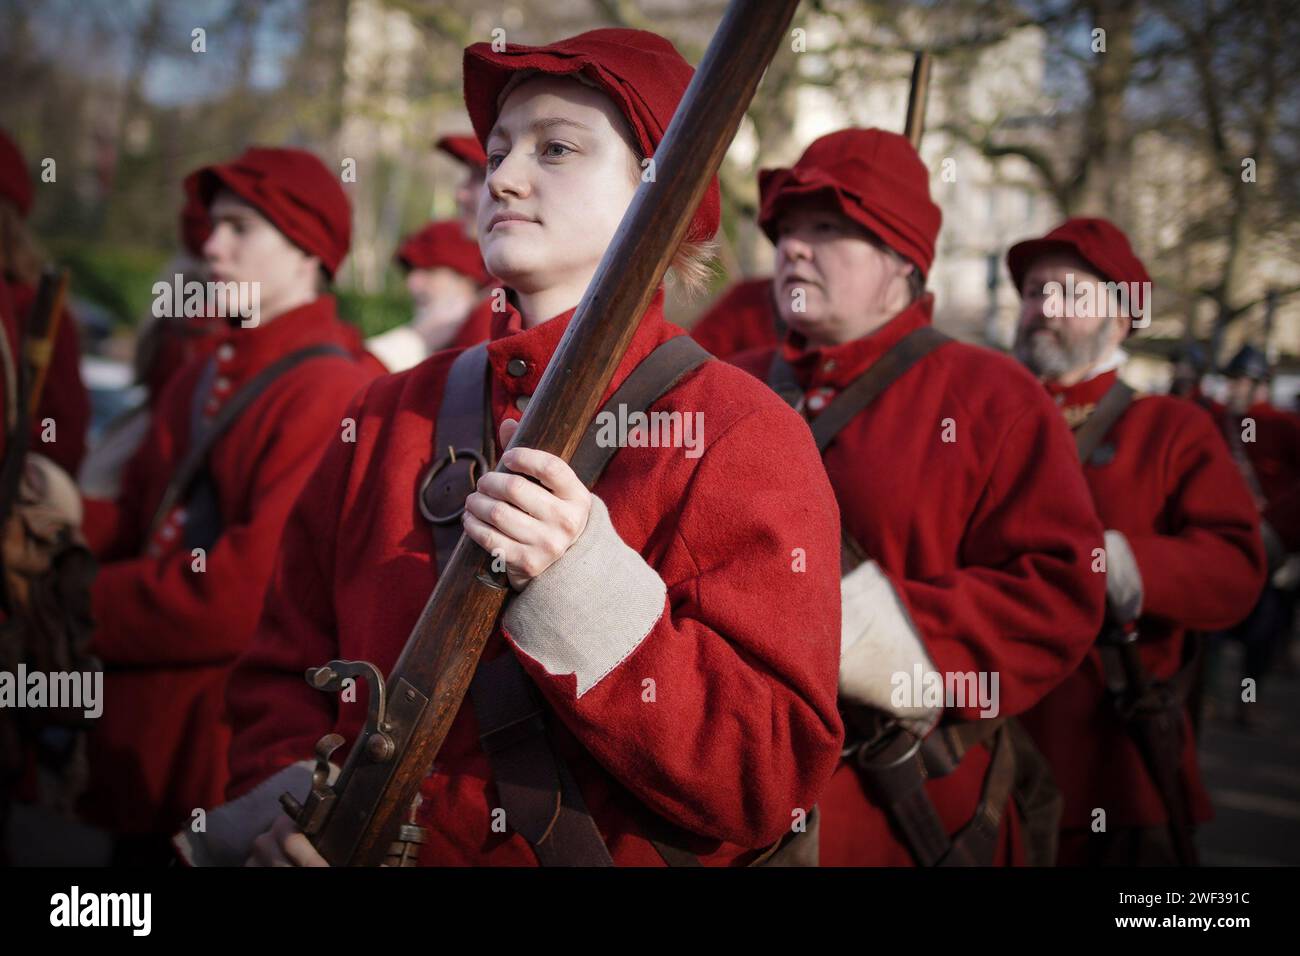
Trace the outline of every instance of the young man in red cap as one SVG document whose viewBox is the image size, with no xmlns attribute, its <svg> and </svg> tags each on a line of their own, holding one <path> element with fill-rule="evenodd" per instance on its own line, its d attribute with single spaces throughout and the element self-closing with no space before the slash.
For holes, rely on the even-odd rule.
<svg viewBox="0 0 1300 956">
<path fill-rule="evenodd" d="M 1122 232 L 1105 219 L 1069 219 L 1044 237 L 1019 243 L 1008 251 L 1008 265 L 1023 302 L 1015 354 L 1044 384 L 1075 434 L 1083 471 L 1105 529 L 1107 632 L 1074 673 L 1023 719 L 1050 763 L 1065 798 L 1059 857 L 1062 864 L 1156 865 L 1192 862 L 1189 826 L 1210 817 L 1210 807 L 1197 770 L 1195 744 L 1182 695 L 1190 682 L 1191 668 L 1183 666 L 1185 632 L 1229 627 L 1248 613 L 1263 584 L 1264 562 L 1254 505 L 1211 418 L 1192 403 L 1166 396 L 1135 396 L 1118 380 L 1124 338 L 1151 313 L 1151 279 Z M 1163 725 L 1122 720 L 1118 706 L 1134 707 L 1143 684 L 1154 679 L 1165 690 Z"/>
<path fill-rule="evenodd" d="M 793 168 L 761 172 L 761 226 L 776 245 L 775 302 L 790 331 L 780 348 L 737 356 L 734 362 L 770 383 L 808 417 L 840 506 L 845 545 L 840 700 L 849 729 L 848 751 L 822 799 L 822 864 L 926 865 L 1041 860 L 1036 842 L 1026 850 L 1017 805 L 1028 792 L 1032 754 L 1011 718 L 1032 706 L 1078 664 L 1101 619 L 1103 581 L 1088 565 L 1101 536 L 1064 427 L 1034 380 L 1008 358 L 938 336 L 931 326 L 932 297 L 924 291 L 942 215 L 929 196 L 928 171 L 905 137 L 877 129 L 846 129 L 816 140 Z"/>
<path fill-rule="evenodd" d="M 223 691 L 232 663 L 251 640 L 288 512 L 321 453 L 350 439 L 347 404 L 375 373 L 356 358 L 358 335 L 336 317 L 334 299 L 323 291 L 349 250 L 350 205 L 337 177 L 310 153 L 294 149 L 251 148 L 233 161 L 199 169 L 186 181 L 207 207 L 214 227 L 203 248 L 211 280 L 239 289 L 240 314 L 232 316 L 208 357 L 192 362 L 172 379 L 157 403 L 149 435 L 127 468 L 121 496 L 114 502 L 89 502 L 88 535 L 102 563 L 92 596 L 96 627 L 92 648 L 106 667 L 104 712 L 91 735 L 92 784 L 82 806 L 91 821 L 125 834 L 164 835 L 220 799 L 226 783 L 229 727 L 223 712 Z"/>
<path fill-rule="evenodd" d="M 721 358 L 729 358 L 742 352 L 764 348 L 776 348 L 784 334 L 785 327 L 778 314 L 774 299 L 773 280 L 769 277 L 745 279 L 729 288 L 690 330 L 693 338 L 711 353 Z"/>
<path fill-rule="evenodd" d="M 835 706 L 838 613 L 833 572 L 838 550 L 834 500 L 803 424 L 767 390 L 722 362 L 704 361 L 654 403 L 656 411 L 687 416 L 707 407 L 708 439 L 694 448 L 620 447 L 590 493 L 566 462 L 535 449 L 513 448 L 500 460 L 517 475 L 485 474 L 459 517 L 471 540 L 502 557 L 514 593 L 487 647 L 471 690 L 423 786 L 420 819 L 430 831 L 420 858 L 424 863 L 522 865 L 586 862 L 649 865 L 682 857 L 651 835 L 711 864 L 741 864 L 804 823 L 838 758 L 842 732 Z M 259 634 L 231 681 L 229 697 L 237 728 L 232 757 L 232 804 L 220 812 L 252 837 L 255 864 L 323 862 L 275 803 L 285 786 L 300 790 L 311 767 L 294 766 L 331 730 L 354 740 L 361 714 L 303 683 L 303 667 L 337 657 L 369 660 L 387 672 L 404 644 L 437 576 L 435 540 L 416 495 L 444 443 L 443 408 L 455 400 L 480 404 L 485 384 L 476 371 L 454 395 L 447 382 L 476 352 L 440 353 L 409 372 L 379 380 L 359 403 L 358 443 L 327 454 L 290 521 Z M 478 222 L 486 266 L 512 293 L 483 354 L 496 454 L 507 443 L 615 232 L 693 72 L 667 40 L 643 31 L 604 28 L 543 47 L 472 45 L 464 59 L 465 100 L 490 164 Z M 560 792 L 537 789 L 547 809 L 534 830 L 515 811 L 519 794 L 498 786 L 501 762 L 525 752 L 557 769 L 565 807 L 579 807 L 586 839 L 561 828 Z M 544 701 L 546 730 L 488 754 L 480 742 L 501 702 L 489 681 L 512 673 Z M 684 335 L 662 317 L 662 291 L 645 314 L 609 389 L 612 394 L 653 350 Z M 693 217 L 677 268 L 719 228 L 717 181 Z"/>
<path fill-rule="evenodd" d="M 444 135 L 437 140 L 436 147 L 445 154 L 460 163 L 464 171 L 462 178 L 456 187 L 455 196 L 459 219 L 466 237 L 475 242 L 477 238 L 477 211 L 478 201 L 487 171 L 487 159 L 482 146 L 474 135 Z"/>
<path fill-rule="evenodd" d="M 91 404 L 80 374 L 80 347 L 76 322 L 66 307 L 58 321 L 38 408 L 29 411 L 31 422 L 30 448 L 46 456 L 71 475 L 75 475 L 85 452 Z M 0 277 L 8 282 L 12 315 L 21 336 L 36 296 L 43 261 L 27 223 L 34 201 L 33 184 L 21 152 L 11 139 L 0 130 Z"/>
<path fill-rule="evenodd" d="M 479 301 L 490 278 L 484 266 L 477 242 L 467 237 L 459 220 L 430 223 L 404 240 L 395 254 L 395 260 L 405 272 L 405 284 L 415 303 L 415 317 L 411 321 L 367 340 L 367 348 L 380 359 L 390 372 L 405 371 L 441 349 L 469 347 L 487 339 L 490 331 L 490 302 L 484 307 Z"/>
</svg>

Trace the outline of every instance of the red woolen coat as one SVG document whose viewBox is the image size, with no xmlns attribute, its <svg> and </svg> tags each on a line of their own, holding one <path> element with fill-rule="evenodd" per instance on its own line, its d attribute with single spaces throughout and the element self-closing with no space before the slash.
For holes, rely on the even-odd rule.
<svg viewBox="0 0 1300 956">
<path fill-rule="evenodd" d="M 1091 553 L 1103 541 L 1067 428 L 1037 382 L 1015 362 L 988 350 L 954 342 L 945 344 L 912 367 L 842 431 L 823 457 L 848 530 L 893 583 L 938 671 L 998 671 L 1001 715 L 1016 715 L 1028 710 L 1077 666 L 1100 626 L 1104 603 L 1104 579 L 1090 570 Z M 881 809 L 870 802 L 852 765 L 841 764 L 822 800 L 822 864 L 912 865 L 911 855 L 892 832 Z M 803 351 L 801 338 L 793 333 L 781 347 L 814 408 L 850 383 L 908 333 L 929 323 L 932 300 L 928 295 L 871 335 L 839 346 Z M 926 789 L 950 834 L 967 824 L 975 812 L 989 758 L 987 746 L 971 750 L 956 772 L 928 783 Z M 1010 805 L 1005 809 L 998 863 L 1019 860 L 1019 820 Z M 735 357 L 736 364 L 765 379 L 774 353 L 768 349 Z M 957 708 L 952 717 L 978 720 L 979 707 Z"/>
<path fill-rule="evenodd" d="M 90 423 L 90 400 L 80 374 L 80 350 L 77 326 L 71 314 L 65 309 L 59 323 L 39 405 L 32 416 L 33 421 L 29 449 L 50 458 L 75 478 L 86 449 L 87 435 Z M 25 326 L 27 316 L 36 295 L 35 287 L 24 284 L 10 285 L 13 308 L 21 327 Z M 42 441 L 44 429 L 41 422 L 51 418 L 55 424 L 55 442 Z"/>
<path fill-rule="evenodd" d="M 1238 434 L 1242 434 L 1242 418 L 1254 419 L 1254 440 L 1243 444 L 1266 500 L 1264 518 L 1277 532 L 1290 551 L 1300 548 L 1300 529 L 1295 502 L 1300 493 L 1300 416 L 1278 408 L 1265 401 L 1252 406 L 1243 417 L 1237 417 Z"/>
<path fill-rule="evenodd" d="M 777 328 L 778 317 L 773 302 L 772 278 L 765 277 L 741 281 L 728 289 L 691 329 L 692 338 L 719 358 L 728 358 L 744 351 L 765 347 L 775 348 L 779 340 Z"/>
<path fill-rule="evenodd" d="M 1266 401 L 1252 405 L 1243 418 L 1253 419 L 1256 424 L 1254 440 L 1243 443 L 1267 500 L 1271 504 L 1293 491 L 1300 482 L 1300 415 L 1281 410 Z"/>
<path fill-rule="evenodd" d="M 1102 442 L 1115 450 L 1111 461 L 1100 465 L 1091 460 L 1082 468 L 1105 528 L 1124 533 L 1142 578 L 1143 601 L 1137 626 L 1144 669 L 1157 678 L 1170 678 L 1180 666 L 1185 631 L 1228 628 L 1247 615 L 1263 587 L 1264 561 L 1254 504 L 1212 418 L 1191 402 L 1163 395 L 1138 397 Z M 1094 808 L 1106 809 L 1106 827 L 1163 825 L 1167 820 L 1164 806 L 1141 761 L 1141 757 L 1106 697 L 1100 653 L 1092 649 L 1077 671 L 1024 718 L 1026 724 L 1051 764 L 1066 800 L 1062 829 L 1083 831 L 1092 824 Z M 1117 377 L 1112 370 L 1067 389 L 1052 389 L 1066 413 L 1099 401 Z M 1184 756 L 1185 777 L 1195 821 L 1209 819 L 1212 810 L 1200 780 L 1189 721 Z"/>
<path fill-rule="evenodd" d="M 660 865 L 660 858 L 643 836 L 644 805 L 701 838 L 695 850 L 711 863 L 742 861 L 790 829 L 795 809 L 812 807 L 837 761 L 843 735 L 835 704 L 839 633 L 837 584 L 838 538 L 836 506 L 806 428 L 775 396 L 723 362 L 710 362 L 681 382 L 653 408 L 705 414 L 703 456 L 688 459 L 680 448 L 621 447 L 595 487 L 619 537 L 651 567 L 668 589 L 653 624 L 632 651 L 579 696 L 574 673 L 551 673 L 500 625 L 490 638 L 483 659 L 514 652 L 552 710 L 554 746 L 571 768 L 616 864 Z M 308 688 L 303 668 L 337 658 L 369 660 L 388 673 L 437 580 L 431 530 L 416 508 L 416 487 L 433 458 L 434 429 L 453 352 L 441 352 L 408 371 L 375 381 L 353 412 L 359 421 L 357 444 L 331 447 L 291 516 L 257 638 L 237 668 L 227 692 L 235 726 L 230 797 L 240 795 L 284 766 L 311 756 L 318 737 L 333 730 L 354 741 L 363 707 Z M 499 804 L 471 705 L 463 704 L 423 789 L 422 817 L 431 832 L 422 862 L 444 864 L 535 865 L 535 855 L 520 835 L 493 832 L 490 811 Z M 495 317 L 489 351 L 493 421 L 518 417 L 515 400 L 534 391 L 572 313 L 524 331 L 514 309 Z M 683 332 L 663 319 L 661 296 L 644 317 L 609 392 L 658 344 Z M 573 589 L 572 602 L 596 615 L 625 615 L 604 596 L 607 581 L 593 580 L 589 589 Z M 528 364 L 523 376 L 510 376 L 506 366 L 519 358 Z M 655 701 L 644 701 L 646 679 L 655 681 Z M 799 548 L 806 549 L 806 572 L 795 568 Z"/>
<path fill-rule="evenodd" d="M 102 564 L 93 589 L 94 636 L 91 648 L 106 664 L 104 712 L 90 735 L 92 784 L 82 806 L 93 820 L 123 831 L 170 833 L 197 808 L 219 804 L 226 783 L 229 730 L 223 714 L 223 689 L 231 666 L 252 637 L 288 512 L 325 448 L 342 442 L 344 413 L 350 400 L 375 374 L 353 358 L 315 357 L 284 374 L 257 399 L 214 446 L 209 459 L 225 530 L 206 556 L 206 569 L 200 572 L 183 541 L 183 519 L 177 511 L 150 541 L 144 538 L 168 480 L 189 447 L 191 400 L 207 359 L 192 362 L 171 380 L 156 408 L 150 432 L 125 472 L 122 497 L 114 503 L 87 500 L 86 536 Z M 335 317 L 333 298 L 323 297 L 254 328 L 224 329 L 212 352 L 218 363 L 210 414 L 259 371 L 289 352 L 321 342 L 352 348 L 356 335 Z"/>
</svg>

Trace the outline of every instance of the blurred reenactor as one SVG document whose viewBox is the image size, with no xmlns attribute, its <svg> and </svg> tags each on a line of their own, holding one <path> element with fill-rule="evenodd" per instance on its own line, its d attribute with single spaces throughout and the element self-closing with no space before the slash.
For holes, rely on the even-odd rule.
<svg viewBox="0 0 1300 956">
<path fill-rule="evenodd" d="M 1265 353 L 1252 345 L 1245 343 L 1222 370 L 1228 382 L 1227 404 L 1217 407 L 1222 431 L 1260 512 L 1262 536 L 1271 578 L 1248 617 L 1223 635 L 1240 642 L 1243 649 L 1242 676 L 1254 682 L 1256 695 L 1290 637 L 1296 606 L 1296 583 L 1291 569 L 1284 568 L 1288 554 L 1300 553 L 1300 510 L 1295 506 L 1300 497 L 1300 416 L 1274 406 L 1270 400 L 1271 371 Z M 1234 698 L 1236 720 L 1247 727 L 1253 724 L 1250 704 L 1258 697 L 1239 694 Z"/>
<path fill-rule="evenodd" d="M 1051 764 L 1065 798 L 1059 861 L 1065 865 L 1168 865 L 1195 862 L 1191 828 L 1212 814 L 1197 768 L 1194 740 L 1185 701 L 1196 672 L 1193 642 L 1184 641 L 1186 631 L 1227 627 L 1246 615 L 1263 585 L 1264 557 L 1251 498 L 1209 416 L 1190 402 L 1166 396 L 1136 396 L 1117 376 L 1126 355 L 1121 347 L 1137 316 L 1151 309 L 1150 277 L 1122 232 L 1105 219 L 1070 219 L 1043 237 L 1019 243 L 1008 250 L 1008 267 L 1023 301 L 1015 354 L 1041 379 L 1075 433 L 1078 457 L 1105 529 L 1107 623 L 1098 642 L 1075 673 L 1023 718 Z"/>
<path fill-rule="evenodd" d="M 1203 402 L 1207 401 L 1202 390 L 1203 379 L 1210 366 L 1208 352 L 1197 342 L 1187 342 L 1176 354 L 1173 362 L 1170 392 L 1174 396 Z"/>
<path fill-rule="evenodd" d="M 380 359 L 390 372 L 404 371 L 441 349 L 470 347 L 488 338 L 492 313 L 490 300 L 481 303 L 482 293 L 490 278 L 484 266 L 477 241 L 467 237 L 459 220 L 430 223 L 404 240 L 395 254 L 395 260 L 405 273 L 405 285 L 415 303 L 415 316 L 411 321 L 367 340 L 366 347 Z"/>
<path fill-rule="evenodd" d="M 486 174 L 487 159 L 482 146 L 474 135 L 443 135 L 436 143 L 436 147 L 463 166 L 463 175 L 455 190 L 455 198 L 459 219 L 467 238 L 477 242 L 477 209 Z"/>
<path fill-rule="evenodd" d="M 32 447 L 71 474 L 75 474 L 84 455 L 90 418 L 89 397 L 81 378 L 79 337 L 76 323 L 70 313 L 65 309 L 50 321 L 56 327 L 39 404 L 31 416 Z M 0 130 L 0 271 L 9 287 L 12 314 L 20 331 L 25 327 L 36 296 L 37 285 L 44 263 L 26 220 L 34 204 L 34 189 L 25 161 L 16 144 Z"/>
</svg>

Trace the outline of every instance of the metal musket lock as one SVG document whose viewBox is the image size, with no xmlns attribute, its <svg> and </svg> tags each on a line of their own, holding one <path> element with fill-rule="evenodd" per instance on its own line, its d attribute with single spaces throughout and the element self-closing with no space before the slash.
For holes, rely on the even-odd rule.
<svg viewBox="0 0 1300 956">
<path fill-rule="evenodd" d="M 341 692 L 347 679 L 363 679 L 368 685 L 367 715 L 359 740 L 368 759 L 375 763 L 385 763 L 395 756 L 396 746 L 392 736 L 393 727 L 386 714 L 387 702 L 386 682 L 380 670 L 369 662 L 334 660 L 323 666 L 308 668 L 304 677 L 311 687 L 329 693 Z M 331 732 L 320 739 L 316 747 L 316 765 L 312 777 L 312 788 L 303 804 L 289 793 L 281 794 L 281 805 L 307 836 L 320 832 L 339 795 L 329 783 L 330 757 L 345 742 L 341 735 Z M 417 795 L 397 840 L 390 851 L 390 860 L 401 866 L 415 865 L 419 845 L 426 841 L 428 833 L 414 822 L 421 798 Z"/>
</svg>

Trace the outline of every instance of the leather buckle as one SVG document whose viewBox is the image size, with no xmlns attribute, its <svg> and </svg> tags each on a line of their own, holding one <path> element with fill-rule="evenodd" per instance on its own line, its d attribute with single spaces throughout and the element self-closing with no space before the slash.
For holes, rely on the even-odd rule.
<svg viewBox="0 0 1300 956">
<path fill-rule="evenodd" d="M 892 733 L 885 734 L 873 741 L 860 747 L 855 756 L 855 762 L 862 768 L 877 773 L 896 769 L 911 761 L 919 751 L 925 738 L 917 737 L 895 723 Z M 911 743 L 905 743 L 909 737 Z M 900 742 L 906 744 L 900 748 Z"/>
<path fill-rule="evenodd" d="M 436 525 L 446 525 L 458 521 L 465 509 L 462 497 L 459 507 L 447 515 L 438 515 L 433 513 L 430 499 L 434 479 L 445 469 L 453 465 L 468 468 L 466 497 L 473 489 L 477 480 L 476 473 L 480 476 L 488 470 L 487 462 L 478 450 L 470 448 L 449 449 L 448 453 L 439 458 L 431 467 L 421 482 L 417 494 L 417 501 L 420 512 L 427 520 Z"/>
</svg>

